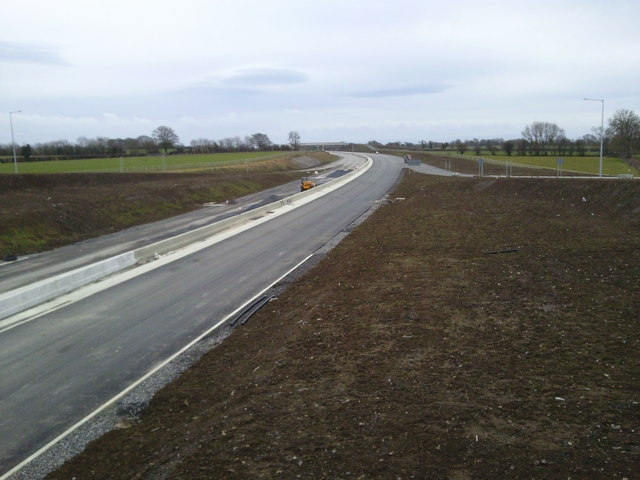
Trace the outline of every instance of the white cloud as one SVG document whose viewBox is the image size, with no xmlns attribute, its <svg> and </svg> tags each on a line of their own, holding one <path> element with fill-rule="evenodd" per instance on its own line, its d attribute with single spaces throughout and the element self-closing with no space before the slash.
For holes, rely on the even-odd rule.
<svg viewBox="0 0 640 480">
<path fill-rule="evenodd" d="M 37 141 L 82 135 L 133 136 L 147 133 L 161 123 L 173 126 L 184 142 L 199 136 L 218 138 L 265 131 L 277 142 L 286 142 L 287 131 L 294 129 L 308 137 L 342 133 L 340 139 L 389 141 L 483 136 L 487 132 L 500 136 L 518 135 L 524 125 L 535 120 L 553 121 L 578 136 L 593 124 L 591 110 L 580 100 L 585 96 L 607 97 L 607 112 L 620 108 L 640 110 L 640 94 L 638 90 L 640 38 L 636 23 L 640 10 L 637 0 L 497 1 L 453 0 L 446 2 L 403 0 L 324 0 L 237 0 L 233 2 L 148 0 L 59 0 L 55 2 L 24 0 L 7 4 L 0 20 L 0 61 L 2 65 L 0 111 L 24 110 L 21 134 Z M 49 121 L 30 124 L 27 119 L 39 115 Z M 9 132 L 0 129 L 0 143 L 6 143 Z"/>
<path fill-rule="evenodd" d="M 136 137 L 143 134 L 149 134 L 157 125 L 146 118 L 134 117 L 122 117 L 115 113 L 105 112 L 90 116 L 69 116 L 49 115 L 24 112 L 12 116 L 15 129 L 16 143 L 37 143 L 52 140 L 66 139 L 73 142 L 79 137 L 96 137 L 100 136 L 121 137 Z M 46 131 L 48 136 L 39 136 L 28 132 L 37 132 Z M 111 135 L 105 135 L 105 131 L 112 132 Z"/>
<path fill-rule="evenodd" d="M 47 46 L 4 41 L 0 41 L 0 62 L 20 62 L 55 65 L 68 65 L 68 62 L 61 58 L 57 51 Z"/>
<path fill-rule="evenodd" d="M 231 74 L 221 79 L 222 84 L 231 86 L 250 87 L 264 87 L 286 85 L 302 83 L 308 81 L 308 76 L 302 72 L 291 69 L 265 68 L 247 68 L 237 70 Z"/>
</svg>

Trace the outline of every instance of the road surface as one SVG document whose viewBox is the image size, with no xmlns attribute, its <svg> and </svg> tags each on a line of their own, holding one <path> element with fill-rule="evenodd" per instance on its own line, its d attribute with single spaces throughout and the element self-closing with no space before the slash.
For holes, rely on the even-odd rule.
<svg viewBox="0 0 640 480">
<path fill-rule="evenodd" d="M 0 262 L 0 294 L 64 272 L 114 256 L 218 221 L 228 217 L 292 195 L 300 191 L 299 180 L 284 185 L 236 199 L 232 204 L 211 206 L 156 222 L 137 226 L 107 235 L 59 248 L 52 251 L 20 257 L 18 261 L 10 262 Z M 316 167 L 320 172 L 315 178 L 319 184 L 331 179 L 337 174 L 356 167 L 364 161 L 362 157 L 346 156 L 326 165 Z"/>
<path fill-rule="evenodd" d="M 16 327 L 0 334 L 0 361 L 3 371 L 0 384 L 0 476 L 104 403 L 241 305 L 346 228 L 389 191 L 398 178 L 403 166 L 400 158 L 373 154 L 376 159 L 372 168 L 353 182 L 310 203 L 217 244 Z"/>
</svg>

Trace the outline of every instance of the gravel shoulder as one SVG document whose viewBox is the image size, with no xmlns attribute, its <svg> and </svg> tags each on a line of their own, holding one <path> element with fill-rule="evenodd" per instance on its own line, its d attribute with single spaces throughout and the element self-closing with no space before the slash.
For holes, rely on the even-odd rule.
<svg viewBox="0 0 640 480">
<path fill-rule="evenodd" d="M 122 422 L 47 479 L 369 478 L 415 479 L 612 479 L 635 478 L 640 464 L 640 299 L 637 286 L 640 275 L 640 189 L 634 181 L 524 179 L 441 178 L 407 173 L 387 204 L 376 211 L 315 266 L 158 394 L 138 417 Z"/>
</svg>

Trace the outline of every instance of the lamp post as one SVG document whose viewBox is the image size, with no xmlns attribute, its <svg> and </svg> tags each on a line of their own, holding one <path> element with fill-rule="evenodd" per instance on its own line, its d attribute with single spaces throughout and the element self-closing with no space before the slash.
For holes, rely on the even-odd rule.
<svg viewBox="0 0 640 480">
<path fill-rule="evenodd" d="M 604 99 L 584 98 L 585 101 L 597 101 L 601 102 L 601 108 L 602 106 L 601 115 L 601 121 L 600 142 L 600 151 L 599 172 L 599 176 L 602 177 L 603 175 L 603 149 L 604 127 Z"/>
<path fill-rule="evenodd" d="M 14 173 L 17 174 L 18 172 L 17 161 L 15 144 L 13 127 L 12 120 L 12 114 L 17 113 L 21 113 L 20 109 L 19 111 L 13 111 L 9 112 L 10 120 L 11 131 L 12 143 L 13 152 L 14 168 Z"/>
</svg>

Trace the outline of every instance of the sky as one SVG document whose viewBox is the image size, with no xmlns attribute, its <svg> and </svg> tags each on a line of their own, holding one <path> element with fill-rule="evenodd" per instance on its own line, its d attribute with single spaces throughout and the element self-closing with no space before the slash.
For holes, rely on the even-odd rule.
<svg viewBox="0 0 640 480">
<path fill-rule="evenodd" d="M 0 117 L 0 144 L 11 143 L 11 122 L 17 144 L 99 137 L 122 138 L 148 135 L 161 124 L 171 127 L 185 145 L 198 138 L 244 137 L 258 132 L 267 134 L 274 143 L 287 143 L 289 131 L 298 131 L 302 142 L 437 141 L 479 138 L 519 138 L 524 127 L 536 121 L 557 123 L 569 138 L 579 138 L 601 124 L 601 102 L 583 101 L 585 97 L 605 100 L 605 123 L 620 108 L 640 113 L 640 0 L 483 0 L 180 0 L 19 0 L 0 2 Z"/>
</svg>

